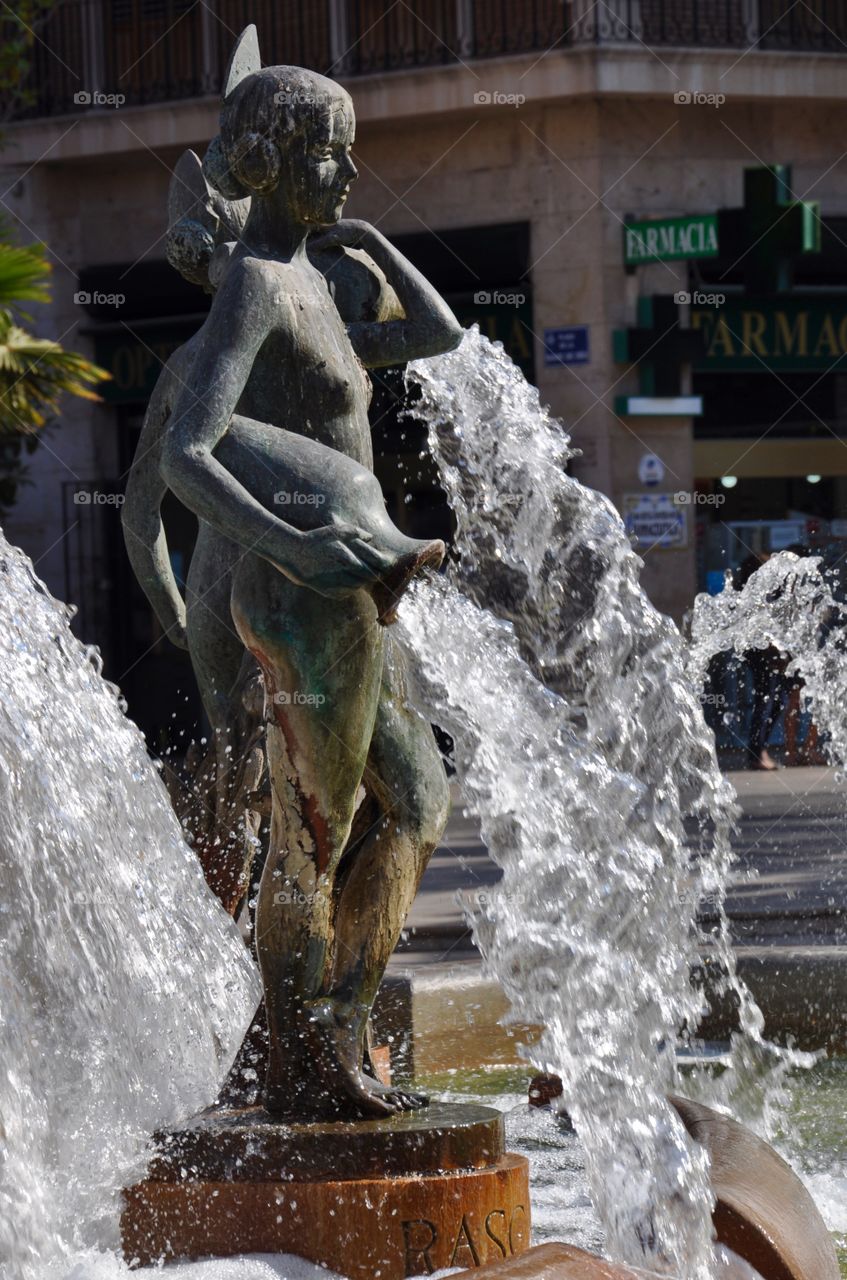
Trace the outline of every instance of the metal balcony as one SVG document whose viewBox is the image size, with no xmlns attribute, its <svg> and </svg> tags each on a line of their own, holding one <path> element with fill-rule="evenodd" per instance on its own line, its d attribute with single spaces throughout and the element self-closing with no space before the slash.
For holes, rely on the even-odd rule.
<svg viewBox="0 0 847 1280">
<path fill-rule="evenodd" d="M 814 0 L 792 5 L 789 0 L 394 0 L 310 0 L 297 4 L 281 0 L 57 0 L 38 26 L 26 99 L 16 108 L 17 117 L 46 116 L 99 106 L 107 110 L 117 96 L 127 104 L 170 101 L 217 93 L 234 35 L 252 20 L 259 29 L 264 62 L 301 64 L 339 78 L 411 70 L 508 55 L 550 52 L 588 46 L 706 47 L 756 51 L 761 49 L 844 54 L 847 50 L 847 0 Z M 0 22 L 0 38 L 17 22 L 8 8 Z"/>
</svg>

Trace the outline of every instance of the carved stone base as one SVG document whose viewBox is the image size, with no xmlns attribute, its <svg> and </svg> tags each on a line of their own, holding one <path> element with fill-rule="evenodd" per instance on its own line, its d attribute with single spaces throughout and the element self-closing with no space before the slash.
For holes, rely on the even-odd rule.
<svg viewBox="0 0 847 1280">
<path fill-rule="evenodd" d="M 173 1259 L 257 1252 L 293 1252 L 356 1280 L 392 1280 L 449 1267 L 475 1267 L 524 1252 L 530 1241 L 530 1219 L 527 1160 L 504 1153 L 502 1116 L 489 1108 L 437 1105 L 388 1120 L 327 1124 L 282 1125 L 259 1109 L 206 1112 L 182 1130 L 157 1136 L 158 1150 L 147 1180 L 126 1191 L 122 1227 L 124 1255 L 132 1265 Z"/>
</svg>

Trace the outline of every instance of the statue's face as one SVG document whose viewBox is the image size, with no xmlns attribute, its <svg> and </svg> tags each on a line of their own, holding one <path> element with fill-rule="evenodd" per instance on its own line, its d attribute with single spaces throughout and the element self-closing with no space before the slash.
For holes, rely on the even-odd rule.
<svg viewBox="0 0 847 1280">
<path fill-rule="evenodd" d="M 318 227 L 333 225 L 341 218 L 350 186 L 358 175 L 350 153 L 354 138 L 355 122 L 349 98 L 340 95 L 314 121 L 313 127 L 301 139 L 297 155 L 291 157 L 295 171 L 292 175 L 291 188 L 294 194 L 295 213 L 302 222 Z"/>
</svg>

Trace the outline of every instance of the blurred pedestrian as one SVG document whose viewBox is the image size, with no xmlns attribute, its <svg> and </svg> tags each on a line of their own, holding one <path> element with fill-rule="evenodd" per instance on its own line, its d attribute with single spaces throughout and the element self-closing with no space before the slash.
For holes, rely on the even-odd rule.
<svg viewBox="0 0 847 1280">
<path fill-rule="evenodd" d="M 750 649 L 744 652 L 743 659 L 751 676 L 751 716 L 747 747 L 748 764 L 750 768 L 768 771 L 776 770 L 779 766 L 768 750 L 771 735 L 783 709 L 786 697 L 786 690 L 784 674 L 786 661 L 774 646 L 763 649 Z M 763 553 L 751 553 L 740 565 L 733 578 L 733 587 L 741 591 L 749 579 L 769 557 Z"/>
</svg>

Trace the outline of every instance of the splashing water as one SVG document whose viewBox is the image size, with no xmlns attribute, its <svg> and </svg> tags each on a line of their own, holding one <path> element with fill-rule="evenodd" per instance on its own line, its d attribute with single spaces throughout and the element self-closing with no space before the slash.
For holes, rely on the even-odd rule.
<svg viewBox="0 0 847 1280">
<path fill-rule="evenodd" d="M 28 1280 L 79 1251 L 118 1246 L 119 1189 L 142 1174 L 146 1141 L 155 1129 L 208 1105 L 216 1094 L 259 999 L 258 977 L 233 923 L 206 887 L 196 856 L 188 849 L 140 733 L 124 716 L 115 689 L 101 679 L 97 655 L 84 649 L 68 630 L 69 610 L 52 599 L 35 577 L 29 560 L 0 536 L 0 759 L 0 1263 L 4 1280 Z"/>
<path fill-rule="evenodd" d="M 827 736 L 826 750 L 833 760 L 847 761 L 847 612 L 834 596 L 820 556 L 800 557 L 786 550 L 771 557 L 750 577 L 740 592 L 728 588 L 716 596 L 701 595 L 696 598 L 691 625 L 691 645 L 688 663 L 690 678 L 702 687 L 706 682 L 709 663 L 719 652 L 775 648 L 786 658 L 785 674 L 803 679 L 805 696 L 813 708 L 815 723 Z"/>
<path fill-rule="evenodd" d="M 705 1164 L 663 1098 L 673 1083 L 675 1033 L 691 1004 L 687 978 L 691 942 L 687 938 L 676 952 L 682 888 L 690 886 L 684 867 L 666 867 L 661 852 L 642 839 L 644 791 L 633 778 L 616 771 L 573 728 L 567 703 L 540 684 L 521 658 L 509 628 L 440 582 L 412 597 L 401 611 L 401 627 L 420 664 L 417 700 L 454 736 L 457 768 L 466 804 L 480 816 L 483 839 L 505 874 L 484 912 L 475 912 L 475 934 L 488 966 L 504 987 L 517 1018 L 546 1027 L 542 1041 L 531 1051 L 535 1063 L 562 1076 L 567 1104 L 583 1141 L 592 1197 L 605 1229 L 610 1254 L 622 1260 L 665 1262 L 664 1274 L 709 1277 L 711 1203 Z"/>
<path fill-rule="evenodd" d="M 409 367 L 459 529 L 453 578 L 413 590 L 401 609 L 400 632 L 415 655 L 418 703 L 454 735 L 464 797 L 481 818 L 484 839 L 505 877 L 472 914 L 477 940 L 512 1002 L 515 1018 L 547 1028 L 533 1058 L 563 1076 L 566 1099 L 584 1142 L 588 1176 L 611 1256 L 688 1280 L 707 1280 L 712 1271 L 710 1196 L 704 1154 L 689 1142 L 664 1093 L 678 1086 L 674 1049 L 680 1027 L 698 1022 L 703 999 L 689 985 L 690 967 L 708 943 L 742 1003 L 736 1062 L 769 1061 L 757 1008 L 735 977 L 726 927 L 704 937 L 694 915 L 701 896 L 722 902 L 733 813 L 732 790 L 720 775 L 696 691 L 715 649 L 774 643 L 795 655 L 837 756 L 847 747 L 846 703 L 833 679 L 840 653 L 826 583 L 810 563 L 778 556 L 740 592 L 698 601 L 690 659 L 673 624 L 654 611 L 637 584 L 639 567 L 612 504 L 566 475 L 567 437 L 501 350 L 471 331 L 456 353 Z M 63 1275 L 72 1256 L 86 1258 L 73 1275 L 114 1278 L 126 1274 L 115 1254 L 119 1189 L 142 1173 L 148 1134 L 212 1100 L 258 1000 L 258 980 L 235 928 L 209 893 L 138 733 L 67 626 L 68 613 L 37 583 L 27 560 L 0 537 L 3 685 L 0 713 L 0 864 L 4 870 L 0 943 L 0 1254 L 3 1280 Z M 243 1260 L 185 1266 L 209 1277 L 288 1273 L 289 1264 Z M 686 839 L 685 815 L 701 820 L 696 844 Z"/>
<path fill-rule="evenodd" d="M 500 886 L 471 917 L 486 965 L 502 983 L 517 1019 L 546 1027 L 532 1059 L 563 1077 L 566 1103 L 585 1144 L 587 1173 L 612 1257 L 694 1280 L 712 1275 L 711 1201 L 705 1157 L 689 1140 L 664 1095 L 677 1083 L 674 1048 L 682 1026 L 696 1027 L 703 1005 L 688 979 L 701 947 L 711 944 L 740 1000 L 744 1040 L 761 1047 L 761 1014 L 736 977 L 726 929 L 705 937 L 696 924 L 696 905 L 707 894 L 722 904 L 729 862 L 734 793 L 717 766 L 713 739 L 686 671 L 684 643 L 672 622 L 653 609 L 637 582 L 640 566 L 613 505 L 566 474 L 568 438 L 503 351 L 472 330 L 451 355 L 411 364 L 408 373 L 458 526 L 452 579 L 414 591 L 400 612 L 401 635 L 414 654 L 418 704 L 454 736 L 463 797 L 480 819 L 484 841 L 504 873 Z M 685 815 L 701 819 L 696 848 L 686 848 Z"/>
</svg>

